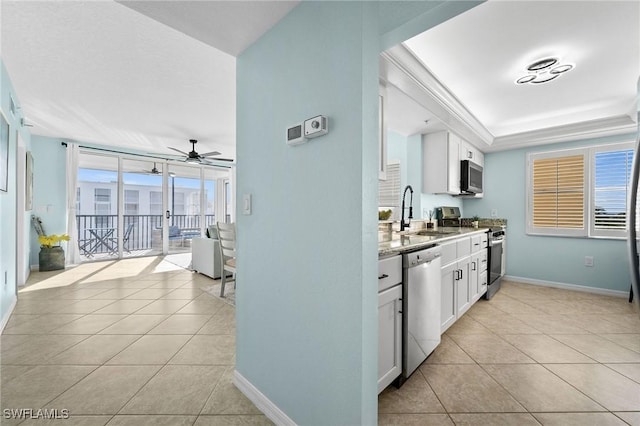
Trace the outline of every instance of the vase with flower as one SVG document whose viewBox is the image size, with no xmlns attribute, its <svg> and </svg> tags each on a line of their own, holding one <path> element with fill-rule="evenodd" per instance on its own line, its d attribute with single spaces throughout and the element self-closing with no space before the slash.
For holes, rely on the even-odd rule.
<svg viewBox="0 0 640 426">
<path fill-rule="evenodd" d="M 40 235 L 38 238 L 41 248 L 39 254 L 39 271 L 46 271 L 65 269 L 65 254 L 63 249 L 60 245 L 60 241 L 69 241 L 69 236 L 66 234 L 54 234 L 50 235 Z"/>
</svg>

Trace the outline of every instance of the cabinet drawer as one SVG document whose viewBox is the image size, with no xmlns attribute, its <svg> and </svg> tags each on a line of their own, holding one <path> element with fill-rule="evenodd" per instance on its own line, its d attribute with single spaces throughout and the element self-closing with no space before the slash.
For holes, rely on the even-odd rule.
<svg viewBox="0 0 640 426">
<path fill-rule="evenodd" d="M 441 265 L 447 265 L 451 263 L 456 261 L 457 257 L 457 245 L 456 241 L 450 241 L 452 242 L 447 242 L 440 245 L 441 253 Z"/>
<path fill-rule="evenodd" d="M 402 257 L 398 255 L 380 260 L 379 260 L 378 283 L 378 291 L 380 292 L 402 282 Z"/>
<path fill-rule="evenodd" d="M 481 240 L 482 236 L 482 235 L 475 235 L 471 237 L 471 252 L 474 253 L 478 252 L 483 248 Z"/>
<path fill-rule="evenodd" d="M 483 233 L 482 235 L 481 233 L 481 247 L 484 248 L 488 247 L 488 235 L 487 233 Z"/>
<path fill-rule="evenodd" d="M 480 253 L 480 258 L 479 260 L 480 264 L 479 268 L 480 272 L 483 272 L 487 270 L 488 266 L 488 253 L 486 249 L 482 249 L 484 250 Z"/>
<path fill-rule="evenodd" d="M 467 237 L 457 240 L 457 258 L 459 259 L 469 255 L 471 252 L 471 239 L 470 237 Z"/>
</svg>

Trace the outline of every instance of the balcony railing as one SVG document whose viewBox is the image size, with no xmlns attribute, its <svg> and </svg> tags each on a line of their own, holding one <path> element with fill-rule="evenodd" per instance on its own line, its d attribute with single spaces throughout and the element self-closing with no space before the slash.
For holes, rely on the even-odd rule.
<svg viewBox="0 0 640 426">
<path fill-rule="evenodd" d="M 132 228 L 124 247 L 129 251 L 157 248 L 153 243 L 155 230 L 157 235 L 162 227 L 163 215 L 123 215 L 123 229 L 126 231 L 130 224 Z M 117 238 L 118 232 L 117 227 L 118 215 L 76 215 L 76 220 L 78 232 L 79 247 L 87 247 L 85 243 L 95 238 L 95 230 L 113 230 L 113 239 Z M 179 227 L 181 229 L 189 229 L 200 228 L 200 215 L 173 215 L 170 221 L 170 225 Z M 93 254 L 100 254 L 114 252 L 107 244 L 100 244 L 96 246 L 89 245 Z M 205 227 L 215 224 L 215 215 L 205 215 Z"/>
</svg>

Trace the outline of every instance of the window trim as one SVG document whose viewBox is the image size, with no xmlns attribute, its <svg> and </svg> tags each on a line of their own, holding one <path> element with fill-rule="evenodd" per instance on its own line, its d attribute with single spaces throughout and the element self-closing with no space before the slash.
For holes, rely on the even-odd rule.
<svg viewBox="0 0 640 426">
<path fill-rule="evenodd" d="M 526 235 L 538 236 L 570 237 L 604 239 L 626 239 L 627 230 L 603 231 L 594 229 L 594 219 L 593 214 L 595 207 L 595 153 L 602 152 L 635 149 L 635 141 L 628 140 L 621 142 L 603 144 L 550 151 L 530 152 L 526 154 L 526 218 Z M 574 155 L 584 155 L 584 185 L 585 191 L 583 205 L 583 219 L 585 225 L 583 229 L 560 228 L 545 228 L 533 226 L 533 160 L 538 159 L 571 156 Z"/>
<path fill-rule="evenodd" d="M 607 230 L 596 230 L 595 227 L 594 213 L 596 200 L 595 193 L 595 166 L 595 154 L 603 152 L 635 150 L 635 142 L 623 142 L 613 144 L 595 147 L 592 150 L 591 156 L 590 177 L 590 192 L 589 221 L 589 238 L 596 238 L 619 239 L 626 239 L 627 234 L 626 219 L 625 221 L 625 229 Z M 629 202 L 627 197 L 626 204 Z"/>
</svg>

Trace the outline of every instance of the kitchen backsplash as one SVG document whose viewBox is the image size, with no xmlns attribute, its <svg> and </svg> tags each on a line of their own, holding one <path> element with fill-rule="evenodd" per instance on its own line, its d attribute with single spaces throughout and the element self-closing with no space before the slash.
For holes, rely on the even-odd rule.
<svg viewBox="0 0 640 426">
<path fill-rule="evenodd" d="M 502 218 L 481 218 L 477 221 L 479 222 L 479 227 L 505 226 L 507 225 L 507 220 Z M 461 226 L 466 227 L 472 227 L 473 218 L 461 218 Z"/>
</svg>

